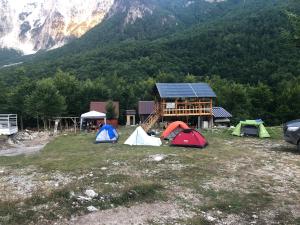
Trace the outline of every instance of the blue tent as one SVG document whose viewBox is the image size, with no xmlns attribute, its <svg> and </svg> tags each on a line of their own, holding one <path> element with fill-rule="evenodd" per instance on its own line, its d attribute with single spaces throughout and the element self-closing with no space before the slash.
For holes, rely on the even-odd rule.
<svg viewBox="0 0 300 225">
<path fill-rule="evenodd" d="M 113 143 L 117 142 L 119 136 L 116 130 L 113 126 L 109 125 L 103 125 L 99 130 L 96 135 L 96 143 Z"/>
</svg>

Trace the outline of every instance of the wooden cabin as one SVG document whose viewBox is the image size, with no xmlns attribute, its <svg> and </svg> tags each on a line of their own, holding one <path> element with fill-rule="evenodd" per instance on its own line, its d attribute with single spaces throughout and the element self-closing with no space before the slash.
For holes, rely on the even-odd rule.
<svg viewBox="0 0 300 225">
<path fill-rule="evenodd" d="M 197 117 L 198 121 L 198 125 L 205 118 L 206 121 L 212 121 L 213 115 L 213 101 L 216 97 L 216 95 L 209 85 L 206 83 L 157 83 L 154 90 L 155 96 L 155 105 L 153 113 L 151 114 L 143 124 L 143 128 L 147 131 L 157 122 L 159 118 L 182 117 Z M 208 122 L 208 126 L 212 126 L 212 122 Z"/>
</svg>

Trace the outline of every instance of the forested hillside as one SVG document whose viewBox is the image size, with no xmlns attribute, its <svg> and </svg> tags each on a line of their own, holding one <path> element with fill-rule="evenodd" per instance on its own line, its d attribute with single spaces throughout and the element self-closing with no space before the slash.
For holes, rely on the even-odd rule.
<svg viewBox="0 0 300 225">
<path fill-rule="evenodd" d="M 248 1 L 230 0 L 220 4 L 203 2 L 200 8 L 185 9 L 177 7 L 181 1 L 177 0 L 170 4 L 161 0 L 157 0 L 160 4 L 160 13 L 170 12 L 177 13 L 174 21 L 169 22 L 166 26 L 161 26 L 158 14 L 147 16 L 121 29 L 122 14 L 118 14 L 89 32 L 82 38 L 59 49 L 25 58 L 25 63 L 19 66 L 0 69 L 0 92 L 0 111 L 22 114 L 29 124 L 35 115 L 46 118 L 60 114 L 69 115 L 77 115 L 87 110 L 90 100 L 119 100 L 121 105 L 121 113 L 127 109 L 136 107 L 137 100 L 152 100 L 151 92 L 155 82 L 184 82 L 205 81 L 210 83 L 218 96 L 217 103 L 230 111 L 236 120 L 248 118 L 262 118 L 269 124 L 278 124 L 299 117 L 300 107 L 300 53 L 296 43 L 299 39 L 299 20 L 296 15 L 300 13 L 300 4 L 296 1 L 270 0 L 252 0 Z M 194 15 L 191 10 L 197 10 Z"/>
</svg>

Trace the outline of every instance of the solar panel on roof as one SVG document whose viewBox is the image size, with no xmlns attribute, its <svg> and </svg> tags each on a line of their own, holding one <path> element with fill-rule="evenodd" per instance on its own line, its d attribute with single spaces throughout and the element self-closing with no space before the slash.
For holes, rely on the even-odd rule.
<svg viewBox="0 0 300 225">
<path fill-rule="evenodd" d="M 213 91 L 210 86 L 206 83 L 157 83 L 156 86 L 160 95 L 160 97 L 165 98 L 190 97 L 216 97 L 215 93 Z"/>
<path fill-rule="evenodd" d="M 228 111 L 221 107 L 213 107 L 212 112 L 213 112 L 213 116 L 216 118 L 229 118 L 233 116 L 228 112 Z"/>
</svg>

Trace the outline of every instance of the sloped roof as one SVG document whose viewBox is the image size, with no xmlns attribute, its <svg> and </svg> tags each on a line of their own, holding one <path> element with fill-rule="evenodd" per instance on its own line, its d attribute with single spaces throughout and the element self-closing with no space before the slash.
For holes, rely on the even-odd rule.
<svg viewBox="0 0 300 225">
<path fill-rule="evenodd" d="M 100 112 L 107 113 L 106 110 L 106 106 L 108 102 L 99 102 L 94 101 L 90 102 L 90 111 L 96 111 Z M 113 104 L 115 108 L 115 112 L 117 117 L 119 117 L 119 102 L 115 101 L 114 100 Z"/>
<path fill-rule="evenodd" d="M 212 110 L 213 116 L 216 118 L 231 118 L 232 116 L 228 111 L 221 107 L 213 107 Z"/>
<path fill-rule="evenodd" d="M 216 97 L 216 95 L 209 85 L 206 83 L 157 83 L 156 86 L 157 89 L 161 98 L 179 98 L 190 97 L 194 98 L 201 97 Z"/>
<path fill-rule="evenodd" d="M 138 104 L 138 111 L 139 115 L 150 115 L 154 110 L 154 103 L 155 105 L 154 101 L 139 101 Z"/>
</svg>

